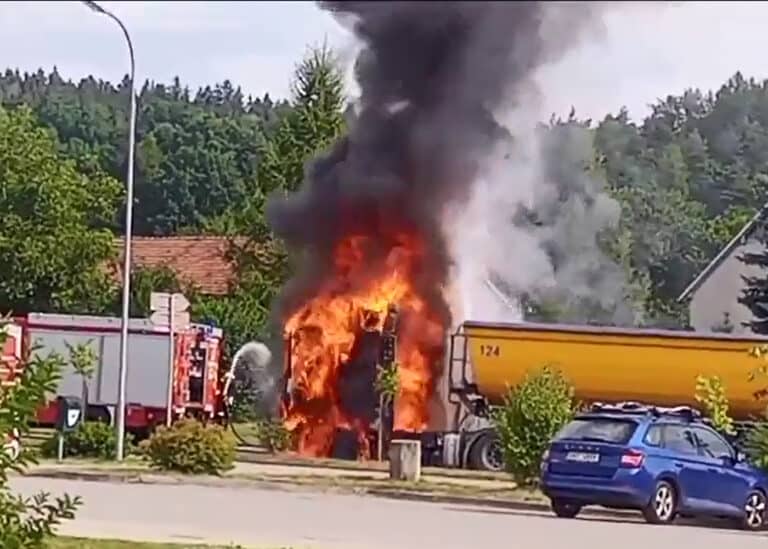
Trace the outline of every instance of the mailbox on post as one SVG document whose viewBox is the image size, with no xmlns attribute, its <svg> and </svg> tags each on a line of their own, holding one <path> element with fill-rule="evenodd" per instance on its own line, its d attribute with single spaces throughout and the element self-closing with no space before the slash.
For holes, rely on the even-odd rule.
<svg viewBox="0 0 768 549">
<path fill-rule="evenodd" d="M 83 406 L 82 401 L 79 397 L 60 396 L 56 399 L 58 404 L 57 409 L 56 428 L 58 432 L 58 462 L 63 461 L 64 455 L 64 451 L 65 433 L 73 431 L 83 420 Z"/>
<path fill-rule="evenodd" d="M 56 426 L 57 430 L 62 433 L 74 430 L 81 422 L 83 418 L 83 408 L 82 401 L 79 397 L 63 396 L 58 396 L 58 412 Z"/>
</svg>

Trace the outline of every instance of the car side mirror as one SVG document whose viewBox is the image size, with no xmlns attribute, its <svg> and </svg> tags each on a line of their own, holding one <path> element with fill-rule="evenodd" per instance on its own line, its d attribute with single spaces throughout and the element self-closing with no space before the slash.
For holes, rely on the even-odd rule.
<svg viewBox="0 0 768 549">
<path fill-rule="evenodd" d="M 746 462 L 747 458 L 745 454 L 741 451 L 737 451 L 734 455 L 727 456 L 723 456 L 722 460 L 725 465 L 732 467 L 740 463 Z"/>
</svg>

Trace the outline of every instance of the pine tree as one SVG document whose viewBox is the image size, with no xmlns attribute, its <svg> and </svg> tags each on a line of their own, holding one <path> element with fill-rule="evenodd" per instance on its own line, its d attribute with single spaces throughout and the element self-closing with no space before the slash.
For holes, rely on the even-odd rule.
<svg viewBox="0 0 768 549">
<path fill-rule="evenodd" d="M 761 244 L 762 248 L 760 252 L 746 252 L 738 258 L 746 265 L 752 267 L 757 267 L 763 271 L 760 275 L 750 276 L 742 276 L 745 286 L 740 297 L 738 298 L 738 302 L 747 307 L 752 313 L 753 319 L 745 324 L 756 334 L 768 334 L 768 234 L 764 217 L 752 236 Z"/>
</svg>

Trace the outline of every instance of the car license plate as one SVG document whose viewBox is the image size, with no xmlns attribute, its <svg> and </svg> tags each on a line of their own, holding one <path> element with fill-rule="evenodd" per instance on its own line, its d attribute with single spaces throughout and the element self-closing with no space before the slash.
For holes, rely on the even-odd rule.
<svg viewBox="0 0 768 549">
<path fill-rule="evenodd" d="M 597 463 L 601 460 L 599 454 L 593 453 L 573 452 L 569 452 L 566 456 L 566 460 L 575 462 L 584 463 Z"/>
</svg>

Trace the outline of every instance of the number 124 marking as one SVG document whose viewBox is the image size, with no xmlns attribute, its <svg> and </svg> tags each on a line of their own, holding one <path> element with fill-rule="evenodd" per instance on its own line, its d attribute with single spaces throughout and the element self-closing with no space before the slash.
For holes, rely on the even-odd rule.
<svg viewBox="0 0 768 549">
<path fill-rule="evenodd" d="M 490 357 L 492 356 L 496 357 L 500 356 L 500 350 L 499 345 L 480 345 L 480 352 L 482 356 L 486 356 Z"/>
</svg>

